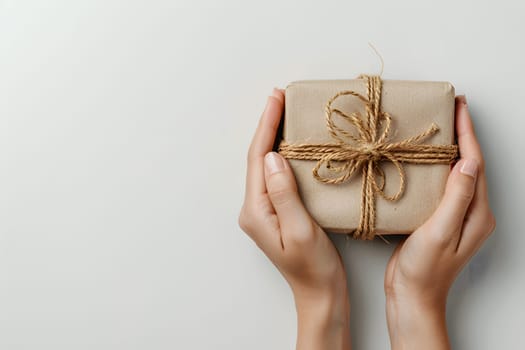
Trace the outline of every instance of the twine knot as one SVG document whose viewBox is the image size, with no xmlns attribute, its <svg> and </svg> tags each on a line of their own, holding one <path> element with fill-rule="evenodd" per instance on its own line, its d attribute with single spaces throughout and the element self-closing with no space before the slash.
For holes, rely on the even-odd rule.
<svg viewBox="0 0 525 350">
<path fill-rule="evenodd" d="M 364 143 L 360 150 L 365 157 L 365 158 L 369 159 L 373 161 L 377 161 L 381 159 L 381 154 L 377 149 L 376 145 L 368 143 Z"/>
<path fill-rule="evenodd" d="M 340 91 L 327 101 L 325 108 L 325 116 L 327 128 L 330 135 L 336 142 L 319 144 L 289 144 L 282 140 L 278 151 L 287 159 L 318 160 L 312 171 L 313 177 L 318 181 L 328 184 L 339 184 L 349 180 L 357 170 L 361 168 L 362 176 L 361 213 L 359 225 L 352 234 L 356 239 L 373 239 L 375 235 L 376 194 L 388 201 L 397 201 L 403 194 L 405 187 L 405 176 L 402 163 L 427 164 L 448 164 L 454 161 L 458 155 L 457 145 L 444 145 L 422 144 L 420 143 L 440 130 L 434 122 L 426 131 L 412 137 L 396 142 L 389 141 L 392 119 L 389 113 L 381 111 L 380 104 L 382 82 L 379 76 L 360 75 L 359 79 L 366 79 L 367 97 L 350 90 Z M 358 112 L 347 114 L 332 106 L 337 99 L 346 95 L 352 96 L 362 101 L 366 114 L 365 118 Z M 386 178 L 381 166 L 381 161 L 390 161 L 396 168 L 400 179 L 398 191 L 393 195 L 386 195 L 385 190 Z M 351 125 L 356 132 L 349 132 L 334 123 L 334 114 Z M 322 167 L 330 175 L 320 174 Z"/>
</svg>

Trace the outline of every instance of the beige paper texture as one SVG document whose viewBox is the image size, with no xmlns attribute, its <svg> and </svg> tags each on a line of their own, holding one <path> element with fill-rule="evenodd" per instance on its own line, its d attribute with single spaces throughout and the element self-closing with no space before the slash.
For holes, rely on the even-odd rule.
<svg viewBox="0 0 525 350">
<path fill-rule="evenodd" d="M 440 128 L 439 132 L 423 142 L 430 144 L 454 144 L 454 88 L 449 82 L 432 82 L 383 80 L 381 110 L 390 113 L 393 120 L 389 141 L 398 141 L 421 133 L 434 123 Z M 403 164 L 406 175 L 406 187 L 403 195 L 397 202 L 388 202 L 380 196 L 376 196 L 377 209 L 376 232 L 380 234 L 407 234 L 412 232 L 428 218 L 436 208 L 442 196 L 450 167 L 449 165 L 423 164 Z M 321 227 L 330 232 L 341 233 L 349 233 L 358 226 L 360 214 L 360 203 L 362 182 L 361 172 L 357 171 L 346 183 L 335 185 L 322 183 L 314 179 L 311 172 L 317 161 L 289 160 L 296 177 L 300 194 L 308 210 Z M 327 131 L 324 108 L 328 99 L 341 90 L 353 90 L 366 97 L 366 81 L 357 80 L 307 81 L 292 82 L 286 89 L 283 140 L 289 143 L 307 142 L 312 143 L 334 142 Z M 399 174 L 390 162 L 380 162 L 386 176 L 386 193 L 391 194 L 397 191 L 399 183 Z M 334 106 L 349 114 L 359 110 L 364 116 L 364 108 L 361 101 L 355 97 L 345 96 L 337 100 Z M 346 130 L 353 131 L 349 125 L 340 124 Z"/>
</svg>

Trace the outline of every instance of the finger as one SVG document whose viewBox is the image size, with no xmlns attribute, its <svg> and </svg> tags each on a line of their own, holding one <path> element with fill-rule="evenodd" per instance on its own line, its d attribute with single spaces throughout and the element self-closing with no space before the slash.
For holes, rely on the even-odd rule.
<svg viewBox="0 0 525 350">
<path fill-rule="evenodd" d="M 269 97 L 264 111 L 261 117 L 257 128 L 248 152 L 248 162 L 246 186 L 246 192 L 247 196 L 266 193 L 266 189 L 264 179 L 263 159 L 265 154 L 271 151 L 274 143 L 276 134 L 281 117 L 283 113 L 284 103 L 284 95 L 275 89 L 273 95 Z"/>
<path fill-rule="evenodd" d="M 480 145 L 477 139 L 468 107 L 465 96 L 458 96 L 456 99 L 456 131 L 461 158 L 472 158 L 478 161 L 479 167 L 476 192 L 474 199 L 476 201 L 488 201 L 488 197 L 485 172 L 485 162 Z"/>
<path fill-rule="evenodd" d="M 463 227 L 461 239 L 458 245 L 457 254 L 460 259 L 467 261 L 477 252 L 486 240 L 495 229 L 496 223 L 494 216 L 491 211 L 483 211 L 486 209 L 477 208 L 477 202 L 473 201 L 467 213 Z"/>
<path fill-rule="evenodd" d="M 496 220 L 490 208 L 486 191 L 486 177 L 479 176 L 475 194 L 466 215 L 461 236 L 457 249 L 457 255 L 463 259 L 468 259 L 476 253 L 488 237 L 492 234 L 496 227 Z M 478 183 L 482 179 L 482 184 Z"/>
<path fill-rule="evenodd" d="M 455 109 L 456 131 L 461 158 L 472 158 L 478 161 L 482 171 L 483 161 L 482 152 L 475 133 L 465 96 L 459 96 L 456 98 Z"/>
<path fill-rule="evenodd" d="M 284 104 L 284 96 L 285 90 L 283 89 L 274 88 L 272 92 L 272 96 L 277 98 L 278 99 Z"/>
<path fill-rule="evenodd" d="M 269 198 L 277 215 L 281 230 L 281 234 L 285 247 L 288 240 L 308 241 L 315 232 L 312 219 L 304 206 L 298 193 L 296 182 L 291 169 L 287 161 L 280 155 L 274 152 L 269 152 L 265 158 L 265 176 L 268 193 Z"/>
<path fill-rule="evenodd" d="M 476 159 L 480 162 L 480 167 L 477 180 L 476 189 L 468 212 L 468 216 L 463 225 L 463 230 L 461 239 L 458 245 L 458 254 L 465 256 L 470 256 L 477 251 L 486 238 L 494 229 L 495 225 L 495 221 L 489 206 L 488 194 L 486 177 L 484 169 L 485 165 L 484 159 L 481 148 L 476 136 L 466 100 L 464 96 L 458 96 L 456 103 L 456 132 L 458 136 L 458 143 L 462 157 L 472 157 Z"/>
<path fill-rule="evenodd" d="M 476 159 L 462 159 L 455 164 L 448 178 L 444 195 L 438 207 L 429 220 L 424 224 L 431 229 L 422 231 L 429 231 L 435 242 L 440 243 L 441 248 L 453 245 L 455 251 L 458 242 L 466 213 L 471 203 L 476 187 L 476 180 L 478 169 L 478 164 Z"/>
</svg>

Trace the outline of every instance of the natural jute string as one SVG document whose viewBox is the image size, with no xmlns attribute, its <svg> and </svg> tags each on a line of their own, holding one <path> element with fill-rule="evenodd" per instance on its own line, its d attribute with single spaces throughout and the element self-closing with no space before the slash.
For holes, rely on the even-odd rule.
<svg viewBox="0 0 525 350">
<path fill-rule="evenodd" d="M 362 180 L 361 213 L 359 225 L 351 235 L 357 239 L 373 239 L 375 235 L 376 205 L 376 193 L 388 201 L 396 201 L 401 197 L 404 191 L 406 181 L 402 163 L 425 164 L 450 164 L 458 157 L 458 150 L 457 145 L 445 145 L 421 144 L 421 142 L 439 131 L 438 126 L 433 123 L 427 130 L 415 136 L 396 142 L 389 142 L 392 118 L 390 114 L 380 110 L 382 83 L 380 76 L 372 76 L 362 75 L 357 78 L 366 80 L 367 98 L 356 92 L 348 90 L 339 92 L 327 101 L 325 108 L 326 123 L 330 136 L 336 141 L 332 143 L 311 144 L 303 143 L 290 144 L 284 141 L 280 143 L 278 151 L 284 158 L 303 160 L 318 160 L 312 171 L 314 179 L 329 184 L 339 184 L 348 180 L 358 169 L 362 169 Z M 346 95 L 351 95 L 362 101 L 366 112 L 366 118 L 362 118 L 359 112 L 348 114 L 331 106 L 339 97 Z M 391 196 L 387 195 L 384 190 L 386 181 L 385 174 L 380 165 L 381 161 L 390 161 L 396 168 L 399 174 L 400 184 L 397 193 Z M 334 123 L 333 115 L 338 116 L 352 125 L 357 130 L 357 135 L 341 128 Z M 323 166 L 335 176 L 323 176 L 319 171 Z"/>
</svg>

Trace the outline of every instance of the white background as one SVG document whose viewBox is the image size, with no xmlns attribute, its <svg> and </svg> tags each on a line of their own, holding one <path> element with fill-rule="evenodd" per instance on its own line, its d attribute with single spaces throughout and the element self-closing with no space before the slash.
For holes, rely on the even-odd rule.
<svg viewBox="0 0 525 350">
<path fill-rule="evenodd" d="M 524 188 L 525 68 L 523 1 L 504 0 L 493 2 L 440 1 L 432 4 L 421 1 L 288 2 L 284 1 L 83 1 L 11 1 L 0 1 L 0 349 L 293 349 L 296 323 L 293 300 L 288 287 L 275 268 L 237 226 L 237 218 L 243 197 L 246 150 L 270 89 L 298 79 L 352 78 L 361 73 L 378 73 L 379 61 L 366 43 L 373 42 L 385 59 L 384 79 L 447 80 L 454 84 L 458 93 L 466 93 L 487 160 L 491 202 L 499 224 L 494 235 L 460 276 L 449 297 L 448 322 L 453 345 L 458 349 L 525 349 L 525 233 L 523 229 Z M 338 236 L 335 240 L 343 255 L 349 278 L 354 349 L 389 349 L 384 311 L 383 272 L 393 247 L 380 242 L 346 242 Z"/>
</svg>

